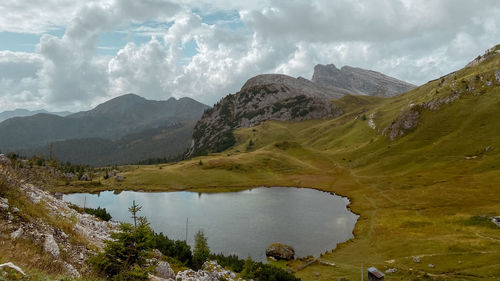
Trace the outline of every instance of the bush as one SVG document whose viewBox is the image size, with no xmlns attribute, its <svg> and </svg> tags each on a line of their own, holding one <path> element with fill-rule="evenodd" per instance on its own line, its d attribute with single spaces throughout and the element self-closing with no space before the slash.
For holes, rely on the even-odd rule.
<svg viewBox="0 0 500 281">
<path fill-rule="evenodd" d="M 93 208 L 86 208 L 85 207 L 84 212 L 95 216 L 103 220 L 103 221 L 107 221 L 111 220 L 112 216 L 107 212 L 106 208 L 103 208 L 99 207 L 95 209 Z"/>
<path fill-rule="evenodd" d="M 192 255 L 190 246 L 184 241 L 176 240 L 172 240 L 170 239 L 162 233 L 158 234 L 155 234 L 153 240 L 153 248 L 157 249 L 164 255 L 178 260 L 184 265 L 189 267 L 192 266 Z"/>
</svg>

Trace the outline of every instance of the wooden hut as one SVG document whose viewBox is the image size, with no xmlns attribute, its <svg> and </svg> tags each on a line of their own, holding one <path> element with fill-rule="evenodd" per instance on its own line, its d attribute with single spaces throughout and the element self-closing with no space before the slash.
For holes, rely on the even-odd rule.
<svg viewBox="0 0 500 281">
<path fill-rule="evenodd" d="M 374 281 L 383 280 L 385 276 L 383 273 L 374 267 L 370 267 L 369 269 L 368 267 L 368 280 L 370 281 Z"/>
</svg>

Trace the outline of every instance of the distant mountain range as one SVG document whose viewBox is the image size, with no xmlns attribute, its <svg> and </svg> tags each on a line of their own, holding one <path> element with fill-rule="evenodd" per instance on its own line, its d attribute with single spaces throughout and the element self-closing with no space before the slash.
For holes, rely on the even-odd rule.
<svg viewBox="0 0 500 281">
<path fill-rule="evenodd" d="M 56 112 L 50 112 L 44 109 L 40 110 L 31 111 L 26 109 L 16 109 L 14 110 L 0 112 L 0 123 L 8 119 L 16 117 L 23 117 L 32 116 L 41 113 L 56 115 L 64 117 L 69 115 L 73 113 L 68 111 Z"/>
<path fill-rule="evenodd" d="M 190 98 L 182 98 L 178 100 L 173 98 L 163 101 L 148 100 L 134 94 L 127 94 L 108 101 L 88 111 L 80 112 L 63 117 L 51 114 L 41 113 L 32 116 L 12 118 L 0 123 L 0 151 L 5 152 L 18 152 L 25 155 L 42 154 L 48 157 L 50 144 L 53 155 L 60 160 L 75 163 L 98 165 L 123 164 L 136 162 L 150 158 L 157 158 L 168 157 L 180 154 L 189 146 L 194 125 L 204 111 L 209 107 Z"/>
<path fill-rule="evenodd" d="M 237 128 L 252 127 L 266 120 L 297 121 L 335 117 L 343 114 L 342 109 L 336 107 L 331 103 L 331 99 L 337 99 L 349 94 L 355 94 L 385 97 L 391 97 L 410 90 L 416 86 L 378 72 L 345 66 L 339 70 L 331 63 L 330 65 L 317 65 L 314 70 L 312 81 L 301 77 L 295 78 L 280 74 L 269 74 L 259 75 L 248 80 L 238 93 L 226 96 L 211 109 L 206 111 L 202 118 L 196 125 L 193 137 L 193 144 L 188 152 L 189 156 L 201 155 L 212 152 L 220 152 L 233 145 L 235 141 L 232 131 Z"/>
</svg>

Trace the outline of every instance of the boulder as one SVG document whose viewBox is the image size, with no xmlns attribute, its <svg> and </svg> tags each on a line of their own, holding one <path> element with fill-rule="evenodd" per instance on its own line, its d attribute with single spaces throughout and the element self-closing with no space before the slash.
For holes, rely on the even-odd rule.
<svg viewBox="0 0 500 281">
<path fill-rule="evenodd" d="M 60 254 L 60 250 L 52 234 L 48 234 L 46 235 L 45 236 L 45 240 L 43 246 L 43 248 L 44 250 L 55 258 L 58 258 Z"/>
<path fill-rule="evenodd" d="M 386 270 L 385 273 L 388 274 L 394 273 L 398 271 L 397 268 L 390 268 Z"/>
<path fill-rule="evenodd" d="M 24 232 L 24 231 L 21 227 L 15 231 L 11 233 L 10 238 L 11 236 L 11 239 L 15 240 L 19 238 Z"/>
<path fill-rule="evenodd" d="M 290 246 L 282 243 L 277 242 L 279 243 L 274 243 L 269 246 L 266 250 L 266 256 L 268 256 L 276 258 L 276 259 L 289 260 L 293 259 L 295 254 L 295 250 Z"/>
<path fill-rule="evenodd" d="M 170 266 L 168 262 L 162 261 L 161 261 L 157 264 L 156 269 L 155 276 L 166 279 L 170 279 L 170 278 L 174 279 L 176 276 L 174 272 Z"/>
<path fill-rule="evenodd" d="M 117 175 L 116 174 L 115 179 L 117 182 L 122 182 L 124 179 L 125 178 L 121 175 Z"/>
<path fill-rule="evenodd" d="M 419 257 L 413 257 L 413 262 L 418 263 L 422 262 L 421 261 Z"/>
</svg>

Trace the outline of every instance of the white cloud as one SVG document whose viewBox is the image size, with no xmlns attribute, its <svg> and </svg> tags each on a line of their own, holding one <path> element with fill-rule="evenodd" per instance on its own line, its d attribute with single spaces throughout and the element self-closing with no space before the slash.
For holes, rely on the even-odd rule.
<svg viewBox="0 0 500 281">
<path fill-rule="evenodd" d="M 0 19 L 0 31 L 39 33 L 55 27 L 66 29 L 62 38 L 46 34 L 42 36 L 36 54 L 0 52 L 0 86 L 3 91 L 0 109 L 6 109 L 12 105 L 44 105 L 50 109 L 83 109 L 114 96 L 134 92 L 149 98 L 164 99 L 171 97 L 189 96 L 209 104 L 230 93 L 237 91 L 247 79 L 257 74 L 277 72 L 310 78 L 315 64 L 333 63 L 338 66 L 349 65 L 372 69 L 418 84 L 455 70 L 497 42 L 500 37 L 500 4 L 497 0 L 471 1 L 439 0 L 414 0 L 358 1 L 346 0 L 285 1 L 173 0 L 115 0 L 97 1 L 38 0 L 34 1 L 10 1 L 0 4 L 0 12 L 5 16 Z M 119 46 L 116 54 L 106 57 L 98 54 L 99 36 L 108 31 L 115 31 L 152 36 L 148 43 L 126 42 Z M 235 29 L 222 20 L 211 19 L 208 25 L 204 17 L 217 17 L 217 14 L 234 15 L 238 11 L 242 28 Z M 193 42 L 196 46 L 196 54 L 187 58 L 183 55 L 187 47 L 192 48 Z M 15 97 L 9 104 L 6 95 Z"/>
</svg>

